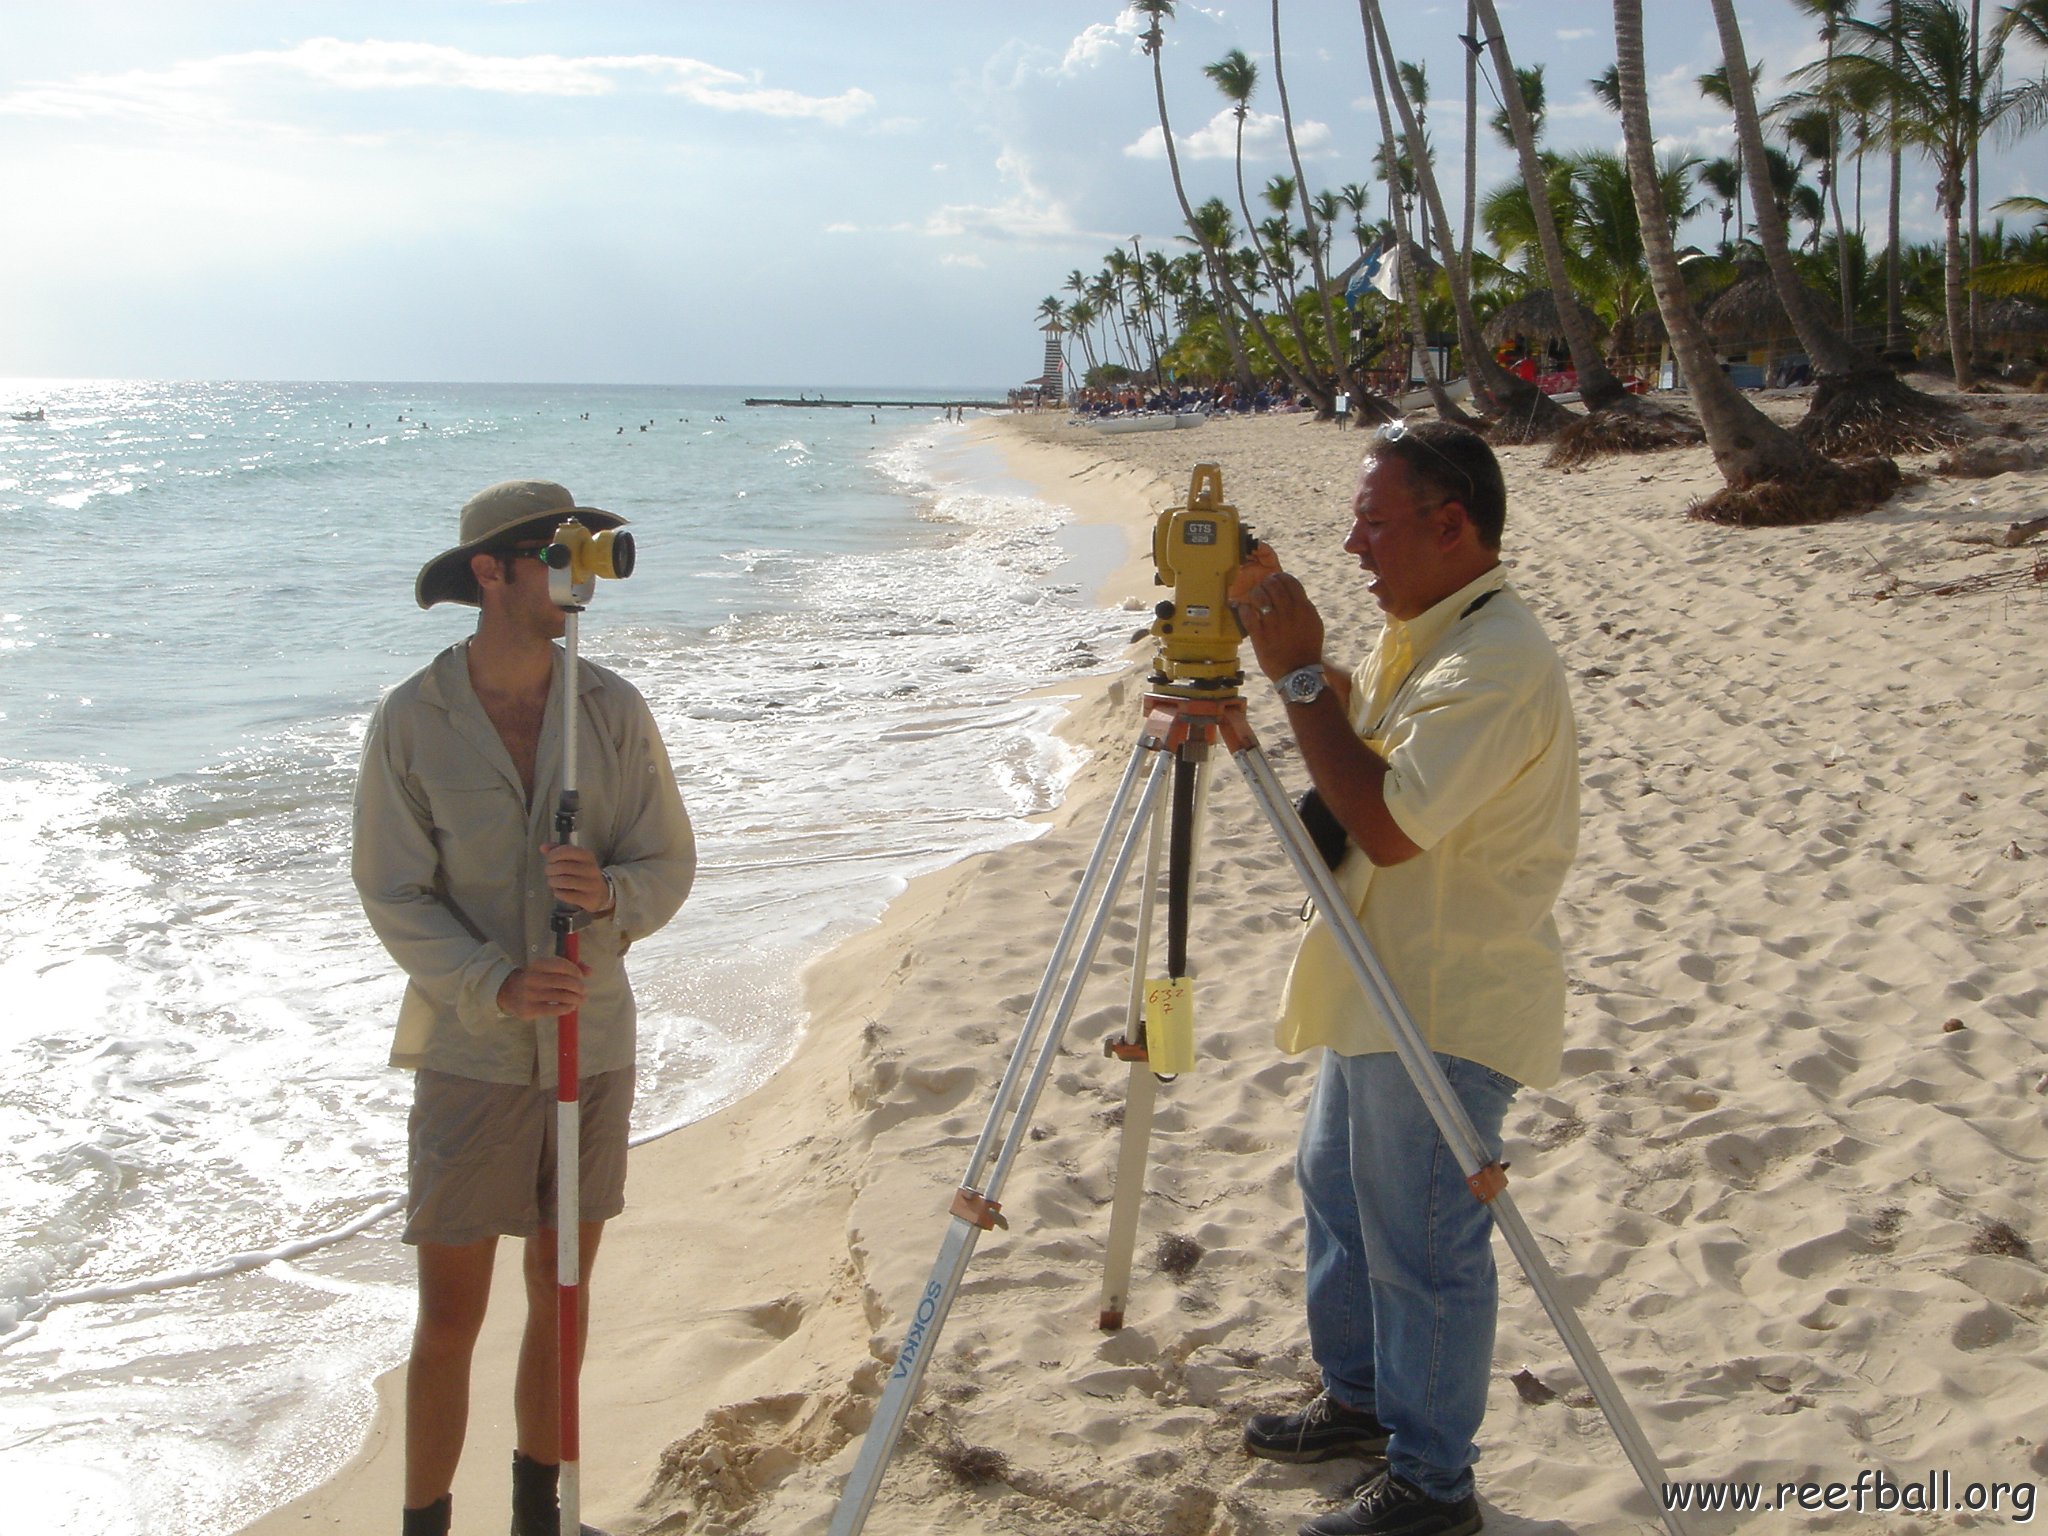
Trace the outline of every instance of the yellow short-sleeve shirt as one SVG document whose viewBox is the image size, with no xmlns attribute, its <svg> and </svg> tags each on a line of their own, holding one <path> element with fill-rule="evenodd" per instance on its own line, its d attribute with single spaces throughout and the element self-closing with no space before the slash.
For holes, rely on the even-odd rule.
<svg viewBox="0 0 2048 1536">
<path fill-rule="evenodd" d="M 1552 909 L 1578 844 L 1578 773 L 1576 731 L 1562 663 L 1542 627 L 1497 567 L 1391 635 L 1416 659 L 1405 680 L 1380 686 L 1383 657 L 1403 647 L 1384 644 L 1353 674 L 1352 724 L 1389 766 L 1384 791 L 1389 815 L 1423 853 L 1399 865 L 1378 869 L 1353 845 L 1336 876 L 1369 941 L 1431 1049 L 1473 1060 L 1533 1087 L 1555 1082 L 1561 1059 L 1566 977 Z M 1324 1045 L 1348 1055 L 1392 1050 L 1392 1043 L 1319 913 L 1303 938 L 1289 976 L 1276 1038 L 1289 1054 Z"/>
</svg>

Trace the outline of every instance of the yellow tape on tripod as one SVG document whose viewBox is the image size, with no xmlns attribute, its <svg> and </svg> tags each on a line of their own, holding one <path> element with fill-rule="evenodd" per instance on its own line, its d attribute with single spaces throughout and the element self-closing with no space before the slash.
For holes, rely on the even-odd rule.
<svg viewBox="0 0 2048 1536">
<path fill-rule="evenodd" d="M 1193 987 L 1189 977 L 1149 979 L 1145 985 L 1144 1006 L 1147 1050 L 1150 1069 L 1156 1075 L 1168 1076 L 1192 1071 L 1195 1064 Z"/>
</svg>

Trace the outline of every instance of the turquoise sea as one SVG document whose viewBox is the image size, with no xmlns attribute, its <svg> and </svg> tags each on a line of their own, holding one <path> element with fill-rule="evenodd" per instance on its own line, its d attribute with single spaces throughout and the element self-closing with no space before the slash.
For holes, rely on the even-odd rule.
<svg viewBox="0 0 2048 1536">
<path fill-rule="evenodd" d="M 361 731 L 376 696 L 467 631 L 470 611 L 413 606 L 413 573 L 452 542 L 460 503 L 497 478 L 542 476 L 631 519 L 640 559 L 630 580 L 603 584 L 582 624 L 584 652 L 633 678 L 660 721 L 700 835 L 704 873 L 678 922 L 634 950 L 643 1022 L 638 1133 L 652 1134 L 733 1101 L 785 1060 L 802 1026 L 799 967 L 879 911 L 911 875 L 1022 837 L 1077 766 L 1050 732 L 1061 705 L 1044 687 L 1106 667 L 1130 622 L 1091 600 L 1121 542 L 1028 495 L 973 432 L 938 409 L 747 409 L 744 395 L 796 396 L 799 386 L 752 388 L 99 382 L 0 380 L 0 989 L 0 1471 L 26 1530 L 118 1536 L 230 1530 L 322 1478 L 352 1452 L 368 1420 L 373 1375 L 401 1360 L 410 1318 L 409 1260 L 387 1214 L 401 1182 L 407 1077 L 384 1066 L 400 981 L 363 923 L 346 873 L 349 801 Z M 837 397 L 943 399 L 980 393 L 889 389 L 834 390 Z"/>
</svg>

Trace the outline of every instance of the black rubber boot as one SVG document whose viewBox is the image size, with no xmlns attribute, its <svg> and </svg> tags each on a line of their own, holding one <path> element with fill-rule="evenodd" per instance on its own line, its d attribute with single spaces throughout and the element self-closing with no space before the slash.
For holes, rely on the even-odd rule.
<svg viewBox="0 0 2048 1536">
<path fill-rule="evenodd" d="M 402 1512 L 402 1536 L 449 1536 L 452 1514 L 452 1494 L 444 1494 L 441 1498 L 424 1507 L 405 1507 Z"/>
<path fill-rule="evenodd" d="M 558 1465 L 541 1463 L 515 1450 L 513 1461 L 513 1492 L 511 1536 L 558 1536 L 560 1524 L 558 1489 L 560 1469 Z M 604 1532 L 583 1523 L 579 1528 L 581 1536 L 607 1536 Z"/>
</svg>

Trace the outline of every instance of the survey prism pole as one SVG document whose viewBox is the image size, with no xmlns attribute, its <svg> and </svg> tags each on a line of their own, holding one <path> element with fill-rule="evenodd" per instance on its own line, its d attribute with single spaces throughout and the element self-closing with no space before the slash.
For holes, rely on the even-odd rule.
<svg viewBox="0 0 2048 1536">
<path fill-rule="evenodd" d="M 560 1536 L 579 1536 L 580 1522 L 580 1015 L 573 1009 L 557 1019 L 557 1196 L 556 1229 Z M 577 788 L 579 607 L 565 608 L 565 651 L 561 721 L 564 742 L 561 790 L 553 824 L 558 844 L 574 845 L 580 804 Z M 580 910 L 557 898 L 551 917 L 558 955 L 580 964 Z"/>
</svg>

